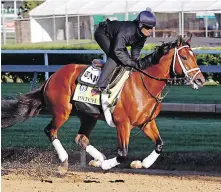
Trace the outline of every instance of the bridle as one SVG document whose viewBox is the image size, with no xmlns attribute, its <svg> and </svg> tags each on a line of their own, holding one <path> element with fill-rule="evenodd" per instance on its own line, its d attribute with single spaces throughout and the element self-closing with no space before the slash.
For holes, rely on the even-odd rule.
<svg viewBox="0 0 221 192">
<path fill-rule="evenodd" d="M 187 45 L 185 45 L 178 48 L 176 47 L 175 46 L 174 51 L 173 63 L 172 65 L 174 76 L 173 78 L 163 78 L 155 77 L 142 70 L 136 68 L 136 70 L 148 77 L 149 77 L 155 80 L 161 81 L 165 81 L 165 82 L 170 84 L 175 83 L 175 85 L 177 81 L 189 81 L 193 82 L 193 81 L 197 75 L 201 72 L 200 69 L 201 68 L 195 68 L 188 70 L 185 67 L 180 57 L 179 52 L 182 49 L 188 47 L 189 49 L 189 46 Z M 176 60 L 176 56 L 177 56 L 179 63 L 185 75 L 185 77 L 179 78 L 176 77 L 177 75 L 175 71 Z M 191 77 L 188 75 L 188 73 L 198 70 L 194 75 L 195 76 Z"/>
<path fill-rule="evenodd" d="M 192 83 L 193 83 L 194 80 L 197 75 L 201 72 L 199 67 L 190 69 L 191 70 L 187 70 L 184 65 L 180 57 L 179 52 L 182 49 L 187 47 L 188 48 L 190 47 L 187 45 L 185 45 L 178 48 L 176 46 L 174 50 L 173 67 L 173 72 L 176 76 L 177 75 L 175 71 L 176 56 L 177 56 L 179 63 L 182 69 L 184 74 L 185 74 L 185 79 Z M 198 71 L 193 75 L 195 76 L 191 77 L 187 74 L 193 71 Z"/>
<path fill-rule="evenodd" d="M 145 88 L 154 99 L 158 102 L 162 102 L 162 100 L 166 97 L 167 93 L 168 95 L 169 89 L 163 97 L 159 97 L 155 96 L 150 92 L 145 83 L 142 74 L 151 78 L 155 80 L 167 82 L 165 83 L 171 85 L 174 83 L 176 84 L 176 82 L 189 82 L 193 84 L 194 84 L 193 82 L 195 78 L 201 71 L 199 67 L 190 69 L 191 70 L 187 70 L 182 61 L 179 54 L 179 51 L 184 48 L 189 48 L 189 45 L 184 45 L 178 48 L 176 47 L 174 48 L 173 65 L 172 63 L 173 72 L 175 76 L 172 78 L 161 78 L 155 77 L 149 74 L 142 70 L 138 70 L 140 73 L 143 84 Z M 176 59 L 177 56 L 178 60 L 178 61 L 182 69 L 184 74 L 185 74 L 185 77 L 181 78 L 177 78 L 176 75 L 177 75 L 175 71 Z M 192 77 L 187 74 L 193 71 L 197 71 L 194 75 L 193 77 Z M 166 86 L 164 86 L 161 92 L 163 91 Z"/>
<path fill-rule="evenodd" d="M 155 77 L 149 74 L 142 70 L 138 69 L 135 69 L 140 72 L 140 74 L 143 85 L 147 91 L 156 101 L 156 103 L 149 117 L 146 121 L 142 126 L 139 132 L 132 136 L 133 137 L 134 137 L 149 123 L 157 108 L 162 101 L 167 95 L 168 94 L 170 89 L 168 89 L 164 96 L 159 96 L 161 97 L 156 96 L 153 94 L 151 92 L 147 87 L 145 83 L 143 75 L 144 75 L 152 79 L 160 81 L 164 81 L 166 84 L 162 89 L 161 93 L 165 88 L 168 83 L 170 86 L 170 88 L 172 84 L 178 82 L 183 82 L 187 81 L 191 83 L 193 83 L 194 80 L 197 75 L 201 72 L 199 67 L 195 68 L 188 70 L 187 70 L 182 61 L 179 54 L 179 51 L 184 48 L 189 48 L 189 46 L 187 45 L 185 45 L 178 48 L 176 46 L 174 49 L 173 63 L 172 65 L 174 76 L 173 78 L 161 78 Z M 177 75 L 175 71 L 176 60 L 176 56 L 177 56 L 179 63 L 185 75 L 185 77 L 181 78 L 177 78 L 176 75 Z M 193 71 L 197 71 L 192 78 L 187 74 Z"/>
</svg>

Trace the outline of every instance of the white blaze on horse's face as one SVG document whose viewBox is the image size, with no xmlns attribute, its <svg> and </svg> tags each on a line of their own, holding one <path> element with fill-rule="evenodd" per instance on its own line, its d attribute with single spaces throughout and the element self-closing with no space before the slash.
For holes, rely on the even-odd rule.
<svg viewBox="0 0 221 192">
<path fill-rule="evenodd" d="M 194 54 L 192 50 L 189 50 L 190 55 L 193 56 L 194 56 Z"/>
<path fill-rule="evenodd" d="M 191 66 L 189 63 L 191 59 L 189 58 L 190 56 L 195 63 L 196 63 L 196 59 L 194 54 L 193 52 L 188 45 L 185 45 L 178 48 L 176 46 L 174 49 L 173 69 L 174 74 L 176 74 L 175 69 L 177 62 L 179 64 L 189 83 L 193 89 L 197 89 L 201 87 L 205 81 L 205 80 L 206 79 L 202 78 L 197 79 L 199 73 L 201 73 L 200 68 L 195 64 L 196 67 Z M 179 52 L 183 49 L 188 49 L 188 51 L 189 55 L 185 56 L 181 56 Z M 194 72 L 196 73 L 193 73 Z"/>
</svg>

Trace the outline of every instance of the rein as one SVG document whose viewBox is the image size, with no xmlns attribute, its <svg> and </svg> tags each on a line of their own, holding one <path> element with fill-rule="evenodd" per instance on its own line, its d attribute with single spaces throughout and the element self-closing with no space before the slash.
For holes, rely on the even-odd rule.
<svg viewBox="0 0 221 192">
<path fill-rule="evenodd" d="M 163 78 L 155 77 L 140 69 L 136 68 L 136 70 L 148 77 L 150 77 L 152 79 L 160 81 L 165 81 L 167 85 L 168 83 L 171 84 L 174 82 L 174 84 L 177 84 L 177 82 L 185 81 L 186 79 L 186 77 L 178 78 L 176 76 L 173 78 Z"/>
</svg>

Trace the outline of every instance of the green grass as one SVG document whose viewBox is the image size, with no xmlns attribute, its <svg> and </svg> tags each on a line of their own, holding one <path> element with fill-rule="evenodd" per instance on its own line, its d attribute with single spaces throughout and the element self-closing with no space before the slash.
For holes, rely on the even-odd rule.
<svg viewBox="0 0 221 192">
<path fill-rule="evenodd" d="M 157 120 L 158 128 L 165 145 L 165 152 L 216 152 L 221 150 L 221 142 L 220 138 L 221 132 L 221 119 L 215 118 L 206 118 L 196 117 L 191 119 L 183 117 L 159 117 Z M 8 147 L 31 148 L 36 148 L 44 150 L 54 150 L 48 139 L 44 133 L 44 128 L 51 120 L 50 116 L 39 116 L 39 117 L 31 119 L 21 124 L 6 129 L 2 129 L 1 136 L 2 143 L 2 148 Z M 99 149 L 104 152 L 109 151 L 115 154 L 117 146 L 116 129 L 108 127 L 106 123 L 99 120 L 95 128 L 92 132 L 90 140 L 92 145 L 96 146 Z M 79 150 L 78 146 L 74 143 L 74 139 L 78 131 L 80 125 L 77 117 L 71 117 L 67 123 L 59 130 L 59 138 L 66 149 Z M 143 156 L 154 149 L 154 144 L 141 133 L 130 141 L 129 154 L 136 156 Z M 137 133 L 138 129 L 132 131 L 131 136 Z"/>
<path fill-rule="evenodd" d="M 204 104 L 220 104 L 221 102 L 221 87 L 220 85 L 218 86 L 205 86 L 198 90 L 194 90 L 189 86 L 173 86 L 170 91 L 168 95 L 163 101 L 163 102 L 168 103 L 185 103 Z"/>
<path fill-rule="evenodd" d="M 181 103 L 208 104 L 214 104 L 221 103 L 221 87 L 220 85 L 218 86 L 205 86 L 198 90 L 193 90 L 191 87 L 187 86 L 173 86 L 170 90 L 168 95 L 167 96 L 163 101 L 163 102 L 168 103 Z M 8 98 L 13 97 L 17 95 L 19 95 L 19 93 L 25 93 L 29 91 L 32 84 L 28 83 L 2 83 L 1 86 L 1 90 L 2 98 Z"/>
<path fill-rule="evenodd" d="M 26 93 L 30 90 L 31 86 L 31 83 L 1 83 L 1 96 L 2 98 L 15 97 L 19 95 L 20 94 Z"/>
<path fill-rule="evenodd" d="M 32 43 L 20 44 L 16 44 L 15 39 L 8 39 L 6 45 L 2 45 L 2 49 L 4 50 L 23 49 L 21 50 L 32 49 L 41 49 L 45 50 L 50 49 L 96 49 L 94 50 L 101 49 L 95 40 L 87 39 L 83 39 L 77 40 L 75 39 L 69 40 L 69 44 L 68 46 L 66 40 L 61 40 L 48 42 Z M 143 49 L 144 50 L 153 50 L 156 45 L 157 44 L 146 44 Z"/>
<path fill-rule="evenodd" d="M 12 33 L 12 36 L 6 39 L 6 45 L 3 45 L 3 39 L 2 42 L 2 49 L 26 49 L 74 49 L 83 48 L 83 49 L 87 48 L 88 49 L 100 49 L 95 40 L 89 39 L 73 39 L 69 40 L 69 45 L 67 45 L 67 41 L 65 40 L 59 40 L 46 42 L 32 43 L 26 43 L 20 44 L 16 43 L 15 37 L 14 37 Z M 149 44 L 149 43 L 144 46 L 143 50 L 153 50 L 153 48 L 157 45 L 155 44 Z M 209 50 L 207 49 L 217 50 L 221 50 L 221 46 L 216 46 L 218 47 L 202 47 L 199 49 L 204 49 Z"/>
</svg>

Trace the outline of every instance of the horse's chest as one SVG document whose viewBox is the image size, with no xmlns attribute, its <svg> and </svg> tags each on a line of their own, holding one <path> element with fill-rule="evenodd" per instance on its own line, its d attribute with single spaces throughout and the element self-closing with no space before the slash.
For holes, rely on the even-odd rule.
<svg viewBox="0 0 221 192">
<path fill-rule="evenodd" d="M 153 102 L 149 102 L 145 105 L 138 105 L 135 113 L 133 114 L 135 115 L 131 118 L 134 118 L 134 123 L 136 120 L 137 124 L 142 124 L 147 121 L 150 121 L 154 119 L 158 116 L 161 109 L 162 104 L 151 100 Z"/>
</svg>

